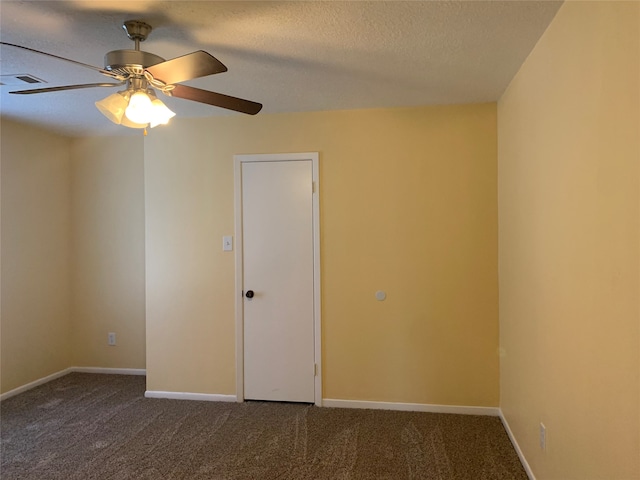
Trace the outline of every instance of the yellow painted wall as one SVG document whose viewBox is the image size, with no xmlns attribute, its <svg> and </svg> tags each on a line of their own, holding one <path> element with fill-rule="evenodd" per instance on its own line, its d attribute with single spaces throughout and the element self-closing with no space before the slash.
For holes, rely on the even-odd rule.
<svg viewBox="0 0 640 480">
<path fill-rule="evenodd" d="M 501 362 L 501 408 L 537 479 L 640 479 L 640 412 L 639 221 L 640 105 L 639 46 L 640 4 L 636 2 L 566 2 L 498 103 L 500 336 L 504 355 Z M 547 426 L 547 449 L 544 453 L 538 446 L 539 422 Z"/>
<path fill-rule="evenodd" d="M 201 119 L 174 119 L 170 128 L 151 132 L 145 141 L 147 354 L 148 390 L 235 394 L 234 254 L 221 251 L 221 238 L 234 232 L 233 181 L 233 154 L 320 151 L 321 265 L 324 398 L 487 406 L 498 406 L 496 104 L 478 105 L 224 117 Z M 389 294 L 385 302 L 375 301 L 374 293 L 381 288 Z"/>
<path fill-rule="evenodd" d="M 101 137 L 70 139 L 43 130 L 2 119 L 1 132 L 1 254 L 2 266 L 0 335 L 1 347 L 1 393 L 5 392 L 73 366 L 94 367 L 145 368 L 144 265 L 144 204 L 143 137 Z M 117 332 L 117 347 L 107 347 L 107 332 Z"/>
<path fill-rule="evenodd" d="M 71 151 L 71 238 L 72 251 L 71 278 L 73 328 L 72 333 L 73 358 L 75 366 L 126 368 L 145 368 L 144 239 L 144 157 L 142 135 L 121 137 L 91 137 L 73 140 Z M 117 346 L 108 346 L 107 332 L 116 332 Z"/>
<path fill-rule="evenodd" d="M 69 344 L 70 328 L 69 246 L 70 234 L 69 194 L 70 174 L 69 140 L 36 128 L 2 119 L 1 124 L 1 259 L 1 361 L 0 372 L 2 393 L 42 378 L 69 367 L 71 361 Z"/>
</svg>

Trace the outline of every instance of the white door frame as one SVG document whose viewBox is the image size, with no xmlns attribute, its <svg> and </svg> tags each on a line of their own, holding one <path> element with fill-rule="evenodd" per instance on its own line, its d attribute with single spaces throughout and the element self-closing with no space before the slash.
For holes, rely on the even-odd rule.
<svg viewBox="0 0 640 480">
<path fill-rule="evenodd" d="M 313 260 L 314 290 L 313 295 L 314 347 L 315 377 L 314 386 L 315 406 L 322 406 L 321 331 L 320 258 L 319 182 L 319 152 L 307 152 L 305 153 L 260 154 L 234 155 L 234 184 L 235 234 L 236 241 L 235 256 L 235 294 L 236 298 L 235 307 L 236 337 L 236 395 L 238 403 L 244 401 L 244 340 L 243 310 L 244 306 L 243 287 L 243 260 L 242 201 L 242 162 L 264 162 L 312 160 L 313 193 L 312 197 L 313 233 Z"/>
</svg>

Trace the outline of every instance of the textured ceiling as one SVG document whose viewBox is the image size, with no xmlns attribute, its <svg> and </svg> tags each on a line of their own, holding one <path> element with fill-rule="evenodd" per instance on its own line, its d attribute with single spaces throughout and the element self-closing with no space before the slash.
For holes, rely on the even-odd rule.
<svg viewBox="0 0 640 480">
<path fill-rule="evenodd" d="M 497 100 L 552 19 L 561 3 L 553 1 L 376 1 L 372 2 L 304 1 L 284 2 L 206 1 L 0 1 L 0 39 L 103 68 L 103 55 L 110 50 L 134 48 L 121 27 L 124 19 L 144 20 L 155 28 L 140 48 L 168 59 L 201 49 L 213 54 L 229 68 L 228 72 L 186 82 L 190 85 L 264 103 L 265 113 L 484 102 Z M 93 104 L 116 90 L 101 88 L 21 96 L 7 94 L 17 87 L 0 86 L 0 114 L 43 126 L 67 135 L 131 133 L 130 129 L 113 125 L 97 111 Z M 47 86 L 111 81 L 99 73 L 61 61 L 3 46 L 0 50 L 0 75 L 29 74 L 47 81 Z M 163 101 L 181 117 L 239 114 L 185 100 L 163 97 Z"/>
</svg>

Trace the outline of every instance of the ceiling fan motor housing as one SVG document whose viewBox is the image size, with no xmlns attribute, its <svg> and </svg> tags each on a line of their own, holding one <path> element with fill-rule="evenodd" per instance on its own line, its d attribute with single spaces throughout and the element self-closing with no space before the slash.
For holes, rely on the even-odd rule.
<svg viewBox="0 0 640 480">
<path fill-rule="evenodd" d="M 126 32 L 128 37 L 135 42 L 135 50 L 117 50 L 109 52 L 105 55 L 105 69 L 123 76 L 140 76 L 144 75 L 144 69 L 165 61 L 165 59 L 152 53 L 141 51 L 139 48 L 139 43 L 147 38 L 152 29 L 150 25 L 144 22 L 137 20 L 129 20 L 124 22 L 123 27 Z"/>
<path fill-rule="evenodd" d="M 139 76 L 143 75 L 144 69 L 166 61 L 161 57 L 151 53 L 138 50 L 117 50 L 106 53 L 104 61 L 105 65 L 105 69 L 121 75 L 130 76 L 134 75 Z"/>
</svg>

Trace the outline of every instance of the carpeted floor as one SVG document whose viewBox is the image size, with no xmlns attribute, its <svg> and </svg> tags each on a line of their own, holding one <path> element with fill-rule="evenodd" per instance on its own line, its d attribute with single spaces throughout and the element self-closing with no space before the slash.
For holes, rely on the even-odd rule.
<svg viewBox="0 0 640 480">
<path fill-rule="evenodd" d="M 0 405 L 1 479 L 6 480 L 22 479 L 109 480 L 137 479 L 294 480 L 420 479 L 527 480 L 526 475 L 499 419 L 495 417 L 323 408 L 305 405 L 260 402 L 224 403 L 144 399 L 145 378 L 137 376 L 99 375 L 74 373 L 4 401 Z"/>
</svg>

